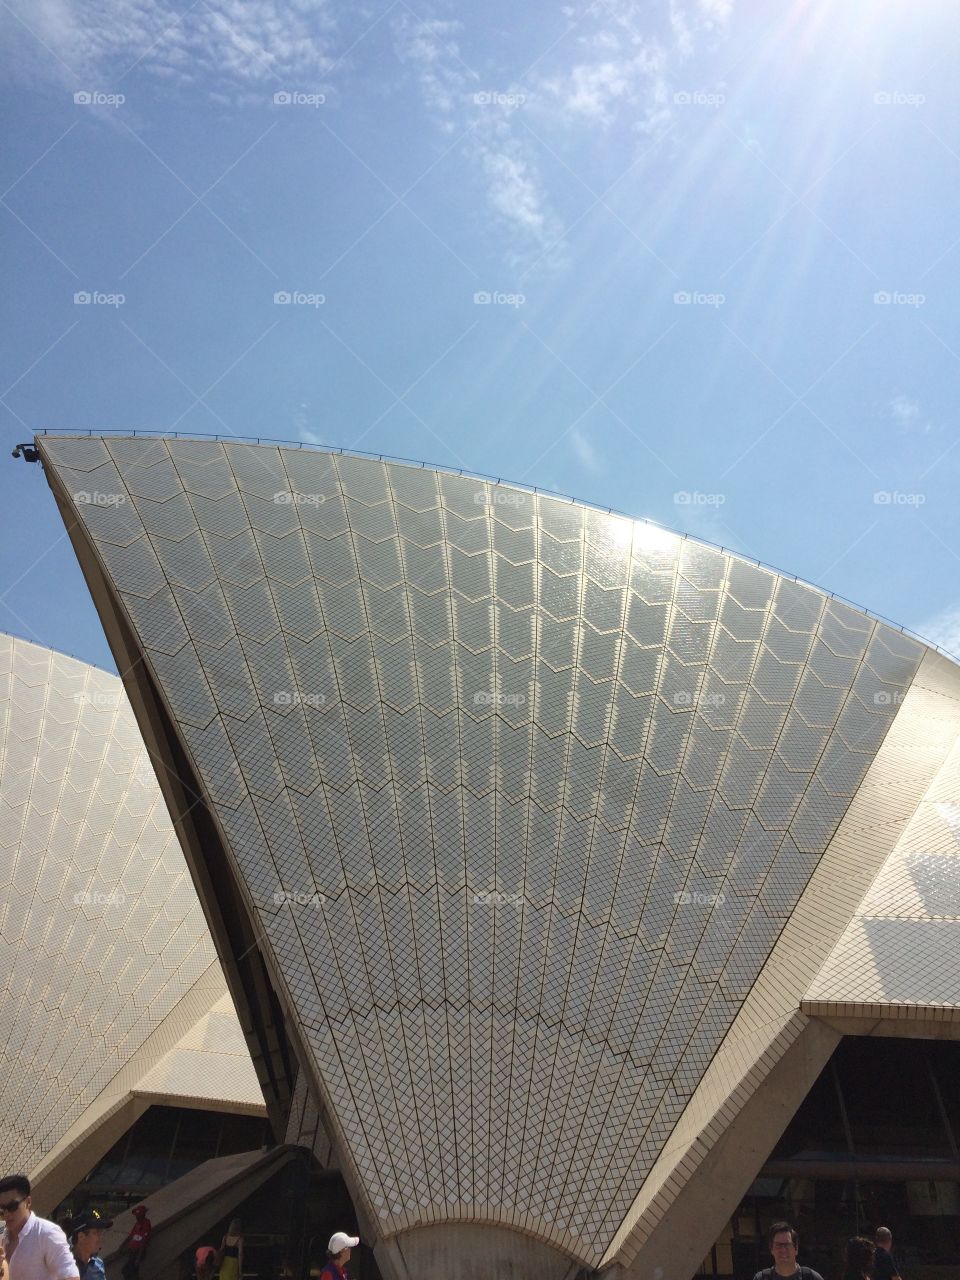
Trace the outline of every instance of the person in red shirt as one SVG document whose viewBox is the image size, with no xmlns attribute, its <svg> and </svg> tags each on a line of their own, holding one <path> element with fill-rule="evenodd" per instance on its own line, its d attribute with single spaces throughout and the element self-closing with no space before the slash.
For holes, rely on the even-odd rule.
<svg viewBox="0 0 960 1280">
<path fill-rule="evenodd" d="M 351 1250 L 360 1243 L 359 1238 L 350 1236 L 342 1232 L 337 1232 L 331 1238 L 328 1244 L 328 1252 L 329 1258 L 320 1274 L 319 1280 L 346 1280 L 345 1266 L 351 1255 Z"/>
<path fill-rule="evenodd" d="M 128 1256 L 121 1269 L 124 1280 L 136 1280 L 145 1255 L 152 1231 L 152 1225 L 147 1215 L 147 1206 L 142 1204 L 135 1207 L 133 1211 L 135 1221 L 122 1246 L 127 1250 Z"/>
</svg>

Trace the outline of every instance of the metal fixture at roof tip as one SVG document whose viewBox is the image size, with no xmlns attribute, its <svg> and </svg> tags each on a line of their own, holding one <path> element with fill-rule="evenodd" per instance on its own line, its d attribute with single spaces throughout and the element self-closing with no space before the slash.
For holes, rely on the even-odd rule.
<svg viewBox="0 0 960 1280">
<path fill-rule="evenodd" d="M 12 452 L 13 458 L 18 458 L 22 456 L 25 461 L 29 463 L 35 463 L 39 461 L 39 452 L 35 445 L 31 442 L 23 442 L 16 445 Z"/>
</svg>

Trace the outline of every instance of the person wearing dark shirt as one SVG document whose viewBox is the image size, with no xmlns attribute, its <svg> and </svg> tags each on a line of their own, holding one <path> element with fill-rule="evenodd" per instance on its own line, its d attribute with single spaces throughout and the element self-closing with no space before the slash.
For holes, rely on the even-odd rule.
<svg viewBox="0 0 960 1280">
<path fill-rule="evenodd" d="M 798 1265 L 798 1232 L 787 1222 L 774 1222 L 770 1228 L 768 1235 L 769 1248 L 774 1260 L 774 1265 L 757 1273 L 753 1280 L 823 1280 L 819 1274 L 810 1268 Z"/>
<path fill-rule="evenodd" d="M 864 1237 L 857 1236 L 848 1240 L 846 1247 L 843 1280 L 870 1280 L 873 1274 L 873 1267 L 875 1252 L 875 1248 L 872 1241 Z"/>
<path fill-rule="evenodd" d="M 892 1254 L 892 1234 L 889 1228 L 880 1226 L 875 1233 L 875 1243 L 876 1249 L 873 1273 L 874 1280 L 901 1280 L 899 1268 Z"/>
</svg>

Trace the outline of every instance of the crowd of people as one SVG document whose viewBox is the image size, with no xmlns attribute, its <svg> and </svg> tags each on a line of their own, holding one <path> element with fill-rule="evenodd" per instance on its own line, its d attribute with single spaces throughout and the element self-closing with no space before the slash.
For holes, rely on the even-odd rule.
<svg viewBox="0 0 960 1280">
<path fill-rule="evenodd" d="M 97 1210 L 88 1208 L 60 1225 L 33 1213 L 30 1180 L 22 1174 L 0 1178 L 0 1280 L 107 1280 L 101 1253 L 104 1232 L 113 1226 L 113 1220 L 104 1218 Z M 195 1280 L 243 1280 L 243 1237 L 240 1220 L 233 1218 L 218 1248 L 203 1244 L 195 1251 Z M 125 1280 L 139 1280 L 153 1232 L 146 1204 L 133 1208 L 134 1223 L 120 1247 L 124 1258 L 120 1271 Z M 347 1280 L 345 1266 L 360 1239 L 338 1231 L 329 1240 L 327 1261 L 320 1280 Z"/>
<path fill-rule="evenodd" d="M 0 1178 L 0 1216 L 4 1225 L 0 1235 L 0 1280 L 107 1280 L 101 1255 L 104 1232 L 114 1224 L 93 1209 L 83 1210 L 61 1226 L 32 1212 L 31 1184 L 23 1174 Z M 893 1253 L 892 1231 L 882 1226 L 876 1230 L 873 1240 L 857 1235 L 847 1242 L 842 1280 L 903 1280 Z M 195 1280 L 243 1280 L 243 1235 L 239 1218 L 232 1219 L 218 1247 L 203 1244 L 195 1251 Z M 825 1280 L 817 1271 L 799 1263 L 799 1234 L 788 1222 L 775 1222 L 767 1235 L 774 1266 L 759 1271 L 753 1280 Z M 153 1232 L 146 1205 L 140 1205 L 133 1209 L 134 1222 L 121 1247 L 124 1257 L 121 1272 L 124 1280 L 138 1280 Z M 329 1239 L 327 1260 L 319 1280 L 346 1280 L 345 1267 L 360 1238 L 339 1231 Z"/>
<path fill-rule="evenodd" d="M 881 1226 L 876 1229 L 873 1241 L 860 1235 L 847 1240 L 841 1280 L 903 1280 L 892 1251 L 893 1237 L 888 1227 Z M 825 1280 L 818 1272 L 799 1263 L 799 1234 L 788 1222 L 775 1222 L 768 1232 L 768 1242 L 774 1265 L 758 1272 L 753 1280 Z"/>
</svg>

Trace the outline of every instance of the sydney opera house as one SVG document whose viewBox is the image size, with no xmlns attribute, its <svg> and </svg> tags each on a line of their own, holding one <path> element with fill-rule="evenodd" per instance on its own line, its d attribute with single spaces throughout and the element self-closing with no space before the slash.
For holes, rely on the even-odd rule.
<svg viewBox="0 0 960 1280">
<path fill-rule="evenodd" d="M 847 1236 L 886 1221 L 916 1257 L 911 1280 L 960 1242 L 960 667 L 921 641 L 824 592 L 719 549 L 574 502 L 441 470 L 319 450 L 165 437 L 43 435 L 36 442 L 42 466 L 111 645 L 128 702 L 122 717 L 89 703 L 64 720 L 52 697 L 117 681 L 18 641 L 6 648 L 36 698 L 12 699 L 13 716 L 51 721 L 35 766 L 21 745 L 37 728 L 7 729 L 3 800 L 17 806 L 15 770 L 37 770 L 27 861 L 58 831 L 64 847 L 55 877 L 34 860 L 32 951 L 6 926 L 0 943 L 38 1019 L 19 1018 L 23 1102 L 12 1158 L 44 1168 L 109 1117 L 154 1095 L 185 1096 L 191 1105 L 265 1109 L 274 1143 L 312 1151 L 316 1168 L 335 1170 L 364 1246 L 350 1265 L 353 1276 L 647 1280 L 749 1275 L 768 1262 L 761 1237 L 773 1216 L 800 1220 L 810 1266 L 820 1245 L 804 1224 L 832 1222 Z M 56 916 L 64 884 L 76 893 L 127 890 L 129 911 L 106 948 Z M 54 937 L 72 971 L 57 1037 L 44 1029 Z M 118 973 L 103 992 L 96 1056 L 79 1054 L 92 974 Z M 203 1068 L 190 1057 L 196 1023 L 215 1014 L 230 1023 L 205 1051 L 228 1063 Z M 153 770 L 134 787 L 129 770 L 139 752 Z M 60 784 L 66 755 L 77 777 Z"/>
</svg>

